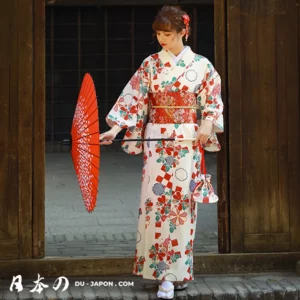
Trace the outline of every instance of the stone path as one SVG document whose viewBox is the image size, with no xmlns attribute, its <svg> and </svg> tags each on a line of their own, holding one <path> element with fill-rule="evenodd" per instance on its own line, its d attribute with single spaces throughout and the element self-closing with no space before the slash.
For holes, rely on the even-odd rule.
<svg viewBox="0 0 300 300">
<path fill-rule="evenodd" d="M 63 292 L 64 283 L 55 291 L 52 286 L 57 287 L 58 281 L 55 283 L 56 278 L 42 280 L 41 282 L 48 285 L 41 293 L 31 292 L 36 286 L 34 282 L 37 278 L 30 280 L 23 280 L 23 291 L 19 294 L 14 288 L 12 293 L 9 289 L 12 281 L 4 280 L 0 280 L 0 299 L 7 300 L 55 299 L 64 300 L 70 299 L 77 300 L 81 299 L 90 300 L 128 300 L 132 299 L 137 300 L 151 300 L 156 299 L 157 285 L 155 282 L 135 277 L 123 277 L 107 277 L 89 278 L 85 277 L 77 278 L 68 278 L 69 286 L 67 290 Z M 225 275 L 221 275 L 205 276 L 197 275 L 194 281 L 190 282 L 186 290 L 176 292 L 174 299 L 182 300 L 189 299 L 203 299 L 207 300 L 224 299 L 229 300 L 248 299 L 293 300 L 300 299 L 300 279 L 294 273 L 274 273 L 272 274 L 241 274 L 229 276 Z"/>
<path fill-rule="evenodd" d="M 101 171 L 98 200 L 98 204 L 94 212 L 90 214 L 85 210 L 74 170 L 70 153 L 46 153 L 46 203 L 45 207 L 46 217 L 46 256 L 133 256 L 135 249 L 135 238 L 137 225 L 142 163 L 142 155 L 132 156 L 120 151 L 103 151 L 101 155 Z M 195 250 L 196 252 L 217 252 L 217 204 L 199 205 Z M 216 159 L 215 154 L 208 154 L 206 158 L 208 171 L 213 175 L 213 185 L 216 186 Z"/>
</svg>

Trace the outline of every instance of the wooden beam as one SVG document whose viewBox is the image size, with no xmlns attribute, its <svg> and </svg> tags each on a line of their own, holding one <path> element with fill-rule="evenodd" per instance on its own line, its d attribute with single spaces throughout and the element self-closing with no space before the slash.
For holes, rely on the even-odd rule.
<svg viewBox="0 0 300 300">
<path fill-rule="evenodd" d="M 300 204 L 299 199 L 300 187 L 299 183 L 300 171 L 300 154 L 299 150 L 300 144 L 300 120 L 299 116 L 300 104 L 299 98 L 300 98 L 299 88 L 300 80 L 300 49 L 299 45 L 300 37 L 300 9 L 298 0 L 284 2 L 287 15 L 285 25 L 289 32 L 294 29 L 296 33 L 298 28 L 298 39 L 289 33 L 287 33 L 286 50 L 286 68 L 287 88 L 286 93 L 288 117 L 287 128 L 288 137 L 287 141 L 288 147 L 288 175 L 289 181 L 290 217 L 291 249 L 291 251 L 300 249 L 300 236 L 299 232 L 300 226 L 300 220 L 299 216 L 300 212 Z"/>
<path fill-rule="evenodd" d="M 11 259 L 15 260 L 18 259 L 18 240 L 16 239 L 10 239 L 8 240 L 0 240 L 0 255 L 1 259 Z"/>
<path fill-rule="evenodd" d="M 226 10 L 227 0 L 216 0 L 214 6 L 214 26 L 215 40 L 214 44 L 215 54 L 215 65 L 216 69 L 220 75 L 222 84 L 222 98 L 224 105 L 224 133 L 218 136 L 221 146 L 221 150 L 217 155 L 217 183 L 218 181 L 217 191 L 219 199 L 218 206 L 218 247 L 219 253 L 230 253 L 229 211 L 229 183 L 228 176 L 229 172 L 228 167 L 228 163 L 229 159 L 228 154 L 228 118 L 227 114 L 228 108 L 227 85 L 227 38 L 226 40 L 227 32 L 227 17 Z"/>
<path fill-rule="evenodd" d="M 19 178 L 18 174 L 19 164 L 19 129 L 18 124 L 19 116 L 19 26 L 18 24 L 19 20 L 16 16 L 17 6 L 18 5 L 16 1 L 10 1 L 10 11 L 9 15 L 10 21 L 10 30 L 8 31 L 10 36 L 10 42 L 6 42 L 10 44 L 10 53 L 9 92 L 9 105 L 11 108 L 9 115 L 9 128 L 10 132 L 9 141 L 9 190 L 8 199 L 10 199 L 7 212 L 8 218 L 8 230 L 10 238 L 15 239 L 19 239 L 19 230 L 18 226 L 19 220 Z M 19 247 L 18 242 L 15 246 Z M 2 219 L 3 217 L 3 209 L 2 212 Z"/>
<path fill-rule="evenodd" d="M 166 4 L 173 5 L 187 4 L 202 5 L 213 5 L 214 0 L 46 0 L 46 5 L 51 6 L 139 6 L 168 5 Z"/>
<path fill-rule="evenodd" d="M 19 233 L 20 245 L 19 257 L 24 259 L 32 257 L 32 170 L 32 119 L 33 109 L 32 105 L 33 95 L 33 71 L 32 67 L 33 61 L 33 13 L 32 0 L 28 0 L 20 1 L 14 0 L 17 4 L 17 10 L 15 18 L 18 18 L 19 45 L 18 84 L 18 92 L 19 117 L 18 121 L 19 133 L 19 164 L 18 168 L 19 184 Z"/>
<path fill-rule="evenodd" d="M 34 43 L 33 47 L 34 51 L 34 74 L 33 83 L 34 87 L 33 94 L 33 174 L 33 247 L 33 258 L 40 258 L 44 257 L 45 249 L 44 245 L 45 233 L 45 4 L 44 0 L 34 0 L 34 4 L 33 8 L 34 14 Z"/>
<path fill-rule="evenodd" d="M 10 279 L 14 276 L 20 274 L 24 279 L 29 278 L 35 278 L 39 272 L 44 277 L 54 277 L 60 274 L 67 276 L 114 276 L 128 275 L 132 274 L 133 257 L 121 258 L 83 258 L 79 257 L 77 258 L 59 257 L 57 258 L 49 258 L 38 260 L 4 260 L 0 261 L 1 268 L 0 279 Z M 295 272 L 297 263 L 300 259 L 300 252 L 295 253 L 237 254 L 225 254 L 221 255 L 217 254 L 198 255 L 194 256 L 194 270 L 195 274 L 220 274 L 258 272 L 287 271 Z"/>
<path fill-rule="evenodd" d="M 10 149 L 9 136 L 10 132 L 9 131 L 9 117 L 10 105 L 9 101 L 10 93 L 9 84 L 10 64 L 9 60 L 10 52 L 10 36 L 9 32 L 10 22 L 7 12 L 12 3 L 2 3 L 0 9 L 0 41 L 1 45 L 0 68 L 0 126 L 1 130 L 0 141 L 0 158 L 1 156 L 0 165 L 0 212 L 4 214 L 0 219 L 0 239 L 6 239 L 8 234 L 8 220 L 10 216 L 8 214 L 8 208 L 9 204 L 7 200 L 9 193 L 10 195 L 9 186 L 9 182 L 11 174 L 9 171 L 9 153 Z"/>
<path fill-rule="evenodd" d="M 228 96 L 228 103 L 230 103 L 230 108 L 228 105 L 228 121 L 227 123 L 229 127 L 227 140 L 228 142 L 229 168 L 230 172 L 228 175 L 230 187 L 229 191 L 230 203 L 230 252 L 240 253 L 244 253 L 244 214 L 243 183 L 243 172 L 242 157 L 243 149 L 241 141 L 243 136 L 242 125 L 242 100 L 245 96 L 241 86 L 242 74 L 241 64 L 242 64 L 240 23 L 241 21 L 240 6 L 242 2 L 238 0 L 227 0 L 227 55 L 227 63 L 228 67 L 227 74 L 227 86 L 229 91 Z"/>
</svg>

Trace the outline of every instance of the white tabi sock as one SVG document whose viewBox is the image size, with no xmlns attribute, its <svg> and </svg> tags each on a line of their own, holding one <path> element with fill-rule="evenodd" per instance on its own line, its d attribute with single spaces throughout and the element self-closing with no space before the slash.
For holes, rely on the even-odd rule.
<svg viewBox="0 0 300 300">
<path fill-rule="evenodd" d="M 163 299 L 173 299 L 174 295 L 174 286 L 172 282 L 168 281 L 163 281 L 161 285 L 160 284 L 159 289 L 157 293 L 157 297 Z"/>
</svg>

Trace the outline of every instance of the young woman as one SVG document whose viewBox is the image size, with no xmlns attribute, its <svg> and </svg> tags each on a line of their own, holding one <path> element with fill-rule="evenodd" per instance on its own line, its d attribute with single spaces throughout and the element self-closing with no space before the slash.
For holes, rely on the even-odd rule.
<svg viewBox="0 0 300 300">
<path fill-rule="evenodd" d="M 164 299 L 173 299 L 174 290 L 185 288 L 188 281 L 193 280 L 193 247 L 196 227 L 197 205 L 194 193 L 199 180 L 203 149 L 209 151 L 219 151 L 220 147 L 215 133 L 223 131 L 223 104 L 221 98 L 221 80 L 213 65 L 204 57 L 193 52 L 188 46 L 184 46 L 183 40 L 187 39 L 189 32 L 189 16 L 177 6 L 164 6 L 158 14 L 153 24 L 153 29 L 159 42 L 162 47 L 161 51 L 147 57 L 125 87 L 106 119 L 111 129 L 100 136 L 100 144 L 108 146 L 122 129 L 127 129 L 122 147 L 129 154 L 144 153 L 144 162 L 136 246 L 133 273 L 147 279 L 159 280 L 160 284 L 157 296 Z M 142 139 L 154 139 L 181 138 L 177 141 L 165 141 L 129 142 L 129 138 Z M 201 110 L 201 125 L 197 126 L 196 108 Z"/>
</svg>

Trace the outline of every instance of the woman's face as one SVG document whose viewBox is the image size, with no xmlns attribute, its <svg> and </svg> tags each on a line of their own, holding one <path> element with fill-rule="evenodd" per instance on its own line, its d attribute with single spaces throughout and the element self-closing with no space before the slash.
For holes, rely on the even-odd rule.
<svg viewBox="0 0 300 300">
<path fill-rule="evenodd" d="M 178 33 L 174 30 L 172 31 L 156 31 L 157 40 L 164 49 L 172 51 L 172 49 L 176 49 L 178 46 L 182 45 L 182 38 L 185 32 L 184 33 L 185 30 L 181 31 L 183 32 Z"/>
</svg>

